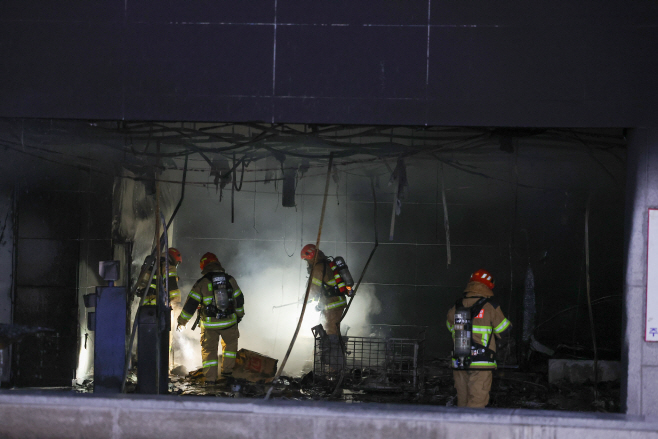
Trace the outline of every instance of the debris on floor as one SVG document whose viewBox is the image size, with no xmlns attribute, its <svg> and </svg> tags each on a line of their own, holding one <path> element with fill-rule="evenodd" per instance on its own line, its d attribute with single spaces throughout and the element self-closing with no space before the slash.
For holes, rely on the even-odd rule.
<svg viewBox="0 0 658 439">
<path fill-rule="evenodd" d="M 421 374 L 424 378 L 423 384 L 418 391 L 385 391 L 373 389 L 351 389 L 338 386 L 340 378 L 316 375 L 312 371 L 300 377 L 283 376 L 273 385 L 270 377 L 254 380 L 236 377 L 211 386 L 206 386 L 202 368 L 192 371 L 183 376 L 174 373 L 181 373 L 182 369 L 174 368 L 170 376 L 169 390 L 171 395 L 188 395 L 242 398 L 263 398 L 272 385 L 271 399 L 290 400 L 331 400 L 349 403 L 362 403 L 371 402 L 382 403 L 457 406 L 456 392 L 453 386 L 452 370 L 448 366 L 448 360 L 435 359 L 426 363 Z M 547 368 L 537 371 L 523 372 L 513 368 L 495 370 L 488 407 L 534 409 L 585 412 L 621 413 L 620 398 L 620 384 L 618 380 L 599 382 L 596 391 L 592 381 L 577 383 L 564 381 L 550 382 Z M 93 380 L 88 379 L 77 385 L 71 390 L 78 393 L 93 393 Z M 126 388 L 127 393 L 134 393 L 136 385 L 136 371 L 130 371 Z M 276 371 L 276 359 L 273 368 L 268 366 L 266 375 Z M 252 370 L 251 378 L 263 374 Z M 257 356 L 244 356 L 243 359 L 258 358 Z"/>
<path fill-rule="evenodd" d="M 550 383 L 556 383 L 562 381 L 579 384 L 595 380 L 594 369 L 594 360 L 558 359 L 548 359 L 548 379 Z M 619 381 L 622 373 L 621 361 L 606 361 L 600 360 L 597 362 L 598 378 L 598 382 Z"/>
</svg>

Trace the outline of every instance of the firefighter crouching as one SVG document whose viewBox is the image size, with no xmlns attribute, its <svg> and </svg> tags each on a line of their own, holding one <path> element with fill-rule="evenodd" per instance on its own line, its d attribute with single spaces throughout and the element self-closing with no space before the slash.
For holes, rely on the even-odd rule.
<svg viewBox="0 0 658 439">
<path fill-rule="evenodd" d="M 177 330 L 181 330 L 193 316 L 198 306 L 200 315 L 202 364 L 206 385 L 211 385 L 218 381 L 218 344 L 221 337 L 222 353 L 222 369 L 220 381 L 231 377 L 237 354 L 239 333 L 238 324 L 244 316 L 244 297 L 235 279 L 226 273 L 215 255 L 211 253 L 205 253 L 200 261 L 200 265 L 202 277 L 196 282 L 191 290 L 179 316 Z"/>
<path fill-rule="evenodd" d="M 336 370 L 342 368 L 343 357 L 339 342 L 339 325 L 342 314 L 347 304 L 346 295 L 350 294 L 353 281 L 345 263 L 343 259 L 338 257 L 332 260 L 326 257 L 324 253 L 312 244 L 308 244 L 301 250 L 301 259 L 306 260 L 311 280 L 309 300 L 319 302 L 315 309 L 321 309 L 323 325 L 328 338 L 328 343 L 323 343 L 323 363 L 329 365 L 330 369 Z M 317 251 L 317 261 L 315 267 L 311 272 Z M 343 279 L 339 272 L 344 276 L 348 275 L 350 279 Z M 345 270 L 340 269 L 344 266 Z"/>
<path fill-rule="evenodd" d="M 454 339 L 454 349 L 452 361 L 454 384 L 457 393 L 458 407 L 485 407 L 489 401 L 489 394 L 492 382 L 492 371 L 497 368 L 496 357 L 496 339 L 506 341 L 512 324 L 505 317 L 500 307 L 493 297 L 494 282 L 490 273 L 484 270 L 478 270 L 471 277 L 465 289 L 465 294 L 463 298 L 459 299 L 449 311 L 447 317 L 447 326 Z"/>
</svg>

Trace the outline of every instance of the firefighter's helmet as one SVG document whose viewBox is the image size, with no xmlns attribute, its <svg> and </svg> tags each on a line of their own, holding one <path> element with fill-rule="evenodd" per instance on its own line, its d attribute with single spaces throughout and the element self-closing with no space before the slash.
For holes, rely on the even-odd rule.
<svg viewBox="0 0 658 439">
<path fill-rule="evenodd" d="M 208 252 L 204 254 L 200 260 L 200 266 L 201 270 L 203 270 L 207 264 L 211 263 L 212 262 L 219 262 L 219 261 L 215 254 L 211 253 L 212 252 Z"/>
<path fill-rule="evenodd" d="M 490 289 L 494 288 L 495 283 L 491 274 L 487 271 L 483 269 L 479 269 L 471 275 L 470 280 L 472 282 L 478 282 L 483 284 Z"/>
<path fill-rule="evenodd" d="M 302 259 L 310 261 L 313 261 L 316 255 L 316 250 L 317 252 L 316 246 L 313 244 L 308 244 L 302 248 L 301 253 L 300 255 Z"/>
<path fill-rule="evenodd" d="M 168 253 L 175 262 L 176 264 L 180 264 L 182 261 L 182 256 L 179 250 L 175 248 L 172 247 L 168 249 Z"/>
</svg>

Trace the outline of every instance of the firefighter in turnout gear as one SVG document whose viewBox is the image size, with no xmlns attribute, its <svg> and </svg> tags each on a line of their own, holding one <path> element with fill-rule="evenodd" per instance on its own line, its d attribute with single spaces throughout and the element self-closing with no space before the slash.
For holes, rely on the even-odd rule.
<svg viewBox="0 0 658 439">
<path fill-rule="evenodd" d="M 323 344 L 322 349 L 323 363 L 328 364 L 331 370 L 336 370 L 342 368 L 343 357 L 339 342 L 339 323 L 347 303 L 345 292 L 351 291 L 337 272 L 335 264 L 326 257 L 322 251 L 312 244 L 308 244 L 301 250 L 301 258 L 307 261 L 307 266 L 311 279 L 311 283 L 309 295 L 309 301 L 317 301 L 316 309 L 321 310 L 323 326 L 327 335 L 327 342 Z M 317 251 L 317 262 L 313 270 L 313 264 Z"/>
<path fill-rule="evenodd" d="M 178 318 L 178 330 L 182 329 L 193 316 L 198 307 L 200 313 L 202 364 L 206 384 L 210 385 L 218 380 L 218 345 L 221 337 L 222 353 L 222 379 L 230 378 L 235 363 L 238 347 L 238 341 L 239 335 L 238 324 L 244 316 L 244 297 L 235 279 L 227 274 L 215 255 L 211 253 L 205 253 L 200 261 L 200 265 L 202 277 L 194 284 Z"/>
<path fill-rule="evenodd" d="M 161 272 L 163 275 L 163 285 L 165 285 L 164 278 L 167 267 L 166 262 L 168 262 L 169 266 L 168 276 L 169 298 L 171 304 L 180 303 L 181 299 L 181 294 L 178 285 L 177 267 L 182 261 L 181 253 L 176 248 L 169 248 L 167 257 L 169 261 L 166 261 L 164 255 L 161 259 Z M 157 269 L 153 270 L 152 280 L 146 295 L 144 305 L 156 305 L 156 299 L 157 295 L 156 291 L 157 285 Z"/>
<path fill-rule="evenodd" d="M 492 371 L 497 368 L 496 357 L 496 340 L 506 341 L 511 328 L 511 323 L 504 315 L 500 307 L 493 297 L 494 282 L 490 273 L 484 270 L 477 270 L 471 277 L 465 289 L 463 298 L 459 299 L 447 314 L 447 328 L 452 334 L 455 345 L 452 362 L 453 370 L 454 385 L 457 392 L 458 406 L 463 407 L 485 407 L 489 401 L 489 394 L 492 382 Z"/>
<path fill-rule="evenodd" d="M 323 325 L 328 335 L 338 335 L 338 329 L 337 325 L 347 304 L 346 295 L 341 293 L 336 287 L 336 278 L 340 277 L 330 268 L 328 259 L 321 250 L 317 250 L 314 244 L 308 244 L 301 250 L 301 258 L 307 261 L 307 265 L 311 278 L 311 284 L 309 296 L 309 300 L 318 302 L 317 308 L 321 309 L 323 320 Z M 312 273 L 310 273 L 315 256 L 316 250 L 318 254 L 317 262 Z"/>
</svg>

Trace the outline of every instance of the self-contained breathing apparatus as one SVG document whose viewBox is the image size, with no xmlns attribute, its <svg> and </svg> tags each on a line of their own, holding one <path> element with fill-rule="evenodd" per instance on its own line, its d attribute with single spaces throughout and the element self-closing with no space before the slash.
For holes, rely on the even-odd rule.
<svg viewBox="0 0 658 439">
<path fill-rule="evenodd" d="M 349 297 L 353 297 L 353 291 L 354 281 L 347 265 L 343 257 L 339 256 L 335 257 L 327 257 L 328 266 L 330 267 L 335 281 L 335 285 L 328 285 L 324 282 L 323 284 L 325 291 L 329 296 L 347 295 Z"/>
<path fill-rule="evenodd" d="M 493 332 L 487 339 L 486 345 L 475 342 L 473 338 L 473 319 L 479 316 L 485 304 L 489 302 L 490 298 L 480 298 L 475 304 L 470 307 L 463 307 L 463 299 L 459 299 L 455 304 L 454 325 L 454 335 L 453 368 L 458 369 L 468 369 L 473 361 L 483 361 L 492 362 L 494 358 L 495 352 L 489 346 Z"/>
<path fill-rule="evenodd" d="M 136 295 L 140 297 L 144 296 L 150 285 L 155 264 L 156 258 L 154 255 L 148 255 L 145 259 L 140 271 L 136 285 Z"/>
<path fill-rule="evenodd" d="M 235 303 L 233 297 L 233 289 L 230 283 L 230 276 L 225 273 L 219 272 L 211 272 L 206 275 L 206 278 L 210 281 L 209 286 L 212 290 L 212 302 L 204 308 L 206 316 L 210 316 L 219 319 L 225 319 L 235 312 Z"/>
</svg>

